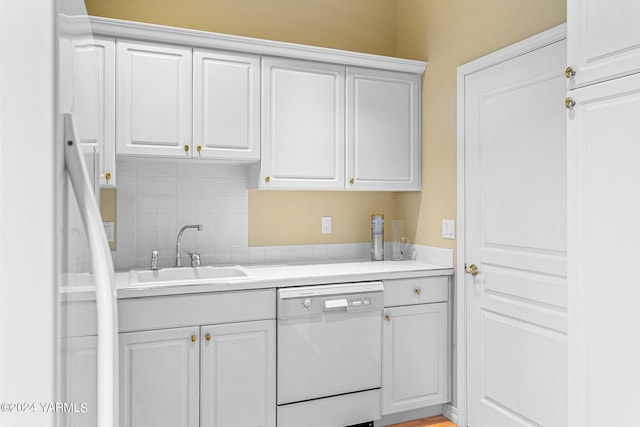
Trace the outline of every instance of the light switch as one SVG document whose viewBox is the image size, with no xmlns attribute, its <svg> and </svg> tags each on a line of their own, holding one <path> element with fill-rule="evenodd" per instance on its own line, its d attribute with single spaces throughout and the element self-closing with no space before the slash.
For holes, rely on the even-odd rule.
<svg viewBox="0 0 640 427">
<path fill-rule="evenodd" d="M 332 218 L 330 217 L 322 217 L 322 234 L 331 234 L 332 230 Z"/>
<path fill-rule="evenodd" d="M 442 238 L 447 239 L 455 239 L 455 220 L 447 219 L 443 219 L 442 222 Z"/>
</svg>

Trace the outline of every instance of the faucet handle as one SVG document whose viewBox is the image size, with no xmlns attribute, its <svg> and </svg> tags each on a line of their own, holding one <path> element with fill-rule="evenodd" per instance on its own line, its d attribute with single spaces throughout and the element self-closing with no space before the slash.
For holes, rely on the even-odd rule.
<svg viewBox="0 0 640 427">
<path fill-rule="evenodd" d="M 191 267 L 199 267 L 201 264 L 200 258 L 200 254 L 195 252 L 189 251 L 184 251 L 190 256 L 191 260 Z"/>
<path fill-rule="evenodd" d="M 151 259 L 151 270 L 158 270 L 158 252 L 157 250 L 153 250 L 152 252 Z"/>
</svg>

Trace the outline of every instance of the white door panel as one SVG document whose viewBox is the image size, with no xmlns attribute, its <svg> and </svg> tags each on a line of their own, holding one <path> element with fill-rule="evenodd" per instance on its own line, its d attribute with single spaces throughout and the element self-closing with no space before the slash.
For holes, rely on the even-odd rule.
<svg viewBox="0 0 640 427">
<path fill-rule="evenodd" d="M 530 426 L 565 426 L 567 418 L 566 277 L 566 127 L 563 103 L 566 80 L 563 73 L 567 44 L 563 40 L 465 76 L 465 261 L 478 266 L 478 276 L 464 275 L 467 298 L 467 371 L 468 425 L 475 427 Z"/>
<path fill-rule="evenodd" d="M 640 74 L 630 76 L 576 90 L 569 95 L 576 101 L 576 108 L 569 113 L 568 127 L 569 161 L 569 220 L 570 325 L 569 358 L 570 364 L 571 426 L 626 425 L 640 425 L 640 414 L 637 410 L 638 385 L 640 381 L 640 347 L 631 331 L 639 321 L 637 304 L 640 299 L 640 289 L 631 269 L 636 265 L 640 241 L 639 202 L 637 188 L 640 177 L 638 166 L 640 125 Z"/>
</svg>

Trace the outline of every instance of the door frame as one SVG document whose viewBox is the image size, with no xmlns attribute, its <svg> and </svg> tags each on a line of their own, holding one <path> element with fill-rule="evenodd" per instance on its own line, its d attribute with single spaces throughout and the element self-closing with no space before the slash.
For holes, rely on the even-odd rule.
<svg viewBox="0 0 640 427">
<path fill-rule="evenodd" d="M 459 426 L 464 427 L 468 426 L 467 389 L 467 315 L 466 310 L 467 304 L 465 288 L 465 202 L 465 79 L 472 74 L 549 45 L 566 39 L 567 29 L 566 24 L 562 24 L 458 67 L 457 72 L 457 220 L 457 233 L 459 237 L 456 248 L 455 291 L 455 318 L 456 326 L 455 331 L 456 341 L 455 353 L 456 379 L 455 408 L 450 408 L 450 414 Z"/>
</svg>

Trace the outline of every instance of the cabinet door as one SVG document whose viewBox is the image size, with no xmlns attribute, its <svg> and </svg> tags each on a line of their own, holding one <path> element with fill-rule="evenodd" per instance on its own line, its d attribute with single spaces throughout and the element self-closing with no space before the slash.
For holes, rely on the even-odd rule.
<svg viewBox="0 0 640 427">
<path fill-rule="evenodd" d="M 74 92 L 73 109 L 81 143 L 86 146 L 92 146 L 99 154 L 99 166 L 100 184 L 116 185 L 115 168 L 115 41 L 111 39 L 94 38 L 87 40 L 74 40 L 73 45 Z"/>
<path fill-rule="evenodd" d="M 192 101 L 192 61 L 190 48 L 147 43 L 129 42 L 118 40 L 117 47 L 117 154 L 132 154 L 156 156 L 170 156 L 191 157 Z"/>
<path fill-rule="evenodd" d="M 194 158 L 205 158 L 239 160 L 259 160 L 260 156 L 260 60 L 259 56 L 226 53 L 197 49 L 193 52 L 193 144 L 196 149 Z"/>
<path fill-rule="evenodd" d="M 628 326 L 640 324 L 640 313 L 637 307 L 640 296 L 640 289 L 627 268 L 614 268 L 636 264 L 640 238 L 639 203 L 637 186 L 640 181 L 638 162 L 640 155 L 640 73 L 574 91 L 570 95 L 577 104 L 568 115 L 568 220 L 568 332 L 569 402 L 570 426 L 625 425 L 640 425 L 640 412 L 636 411 L 640 372 L 637 368 L 640 352 L 637 340 L 630 336 Z"/>
<path fill-rule="evenodd" d="M 385 308 L 385 318 L 383 328 L 383 403 L 382 414 L 390 414 L 449 402 L 448 355 L 448 317 L 447 303 L 437 303 L 401 307 Z"/>
<path fill-rule="evenodd" d="M 640 26 L 638 22 L 640 18 L 640 3 L 636 0 L 567 0 L 567 22 L 568 64 L 576 73 L 569 83 L 569 88 L 580 87 L 596 82 L 640 71 Z"/>
<path fill-rule="evenodd" d="M 97 381 L 97 336 L 86 336 L 84 337 L 70 337 L 62 340 L 62 361 L 61 365 L 62 393 L 62 402 L 76 403 L 78 411 L 66 412 L 62 414 L 62 425 L 69 427 L 92 427 L 97 426 Z"/>
<path fill-rule="evenodd" d="M 344 66 L 286 59 L 264 58 L 262 80 L 262 150 L 260 188 L 271 189 L 344 189 Z"/>
<path fill-rule="evenodd" d="M 201 335 L 202 347 L 201 412 L 201 427 L 275 427 L 276 394 L 275 375 L 276 366 L 275 351 L 275 320 L 258 321 L 202 327 Z"/>
<path fill-rule="evenodd" d="M 199 427 L 199 327 L 124 333 L 120 333 L 120 410 L 122 427 Z"/>
<path fill-rule="evenodd" d="M 354 68 L 350 67 L 347 72 L 347 188 L 357 190 L 417 191 L 421 189 L 420 174 L 420 79 L 418 75 L 378 70 Z"/>
</svg>

